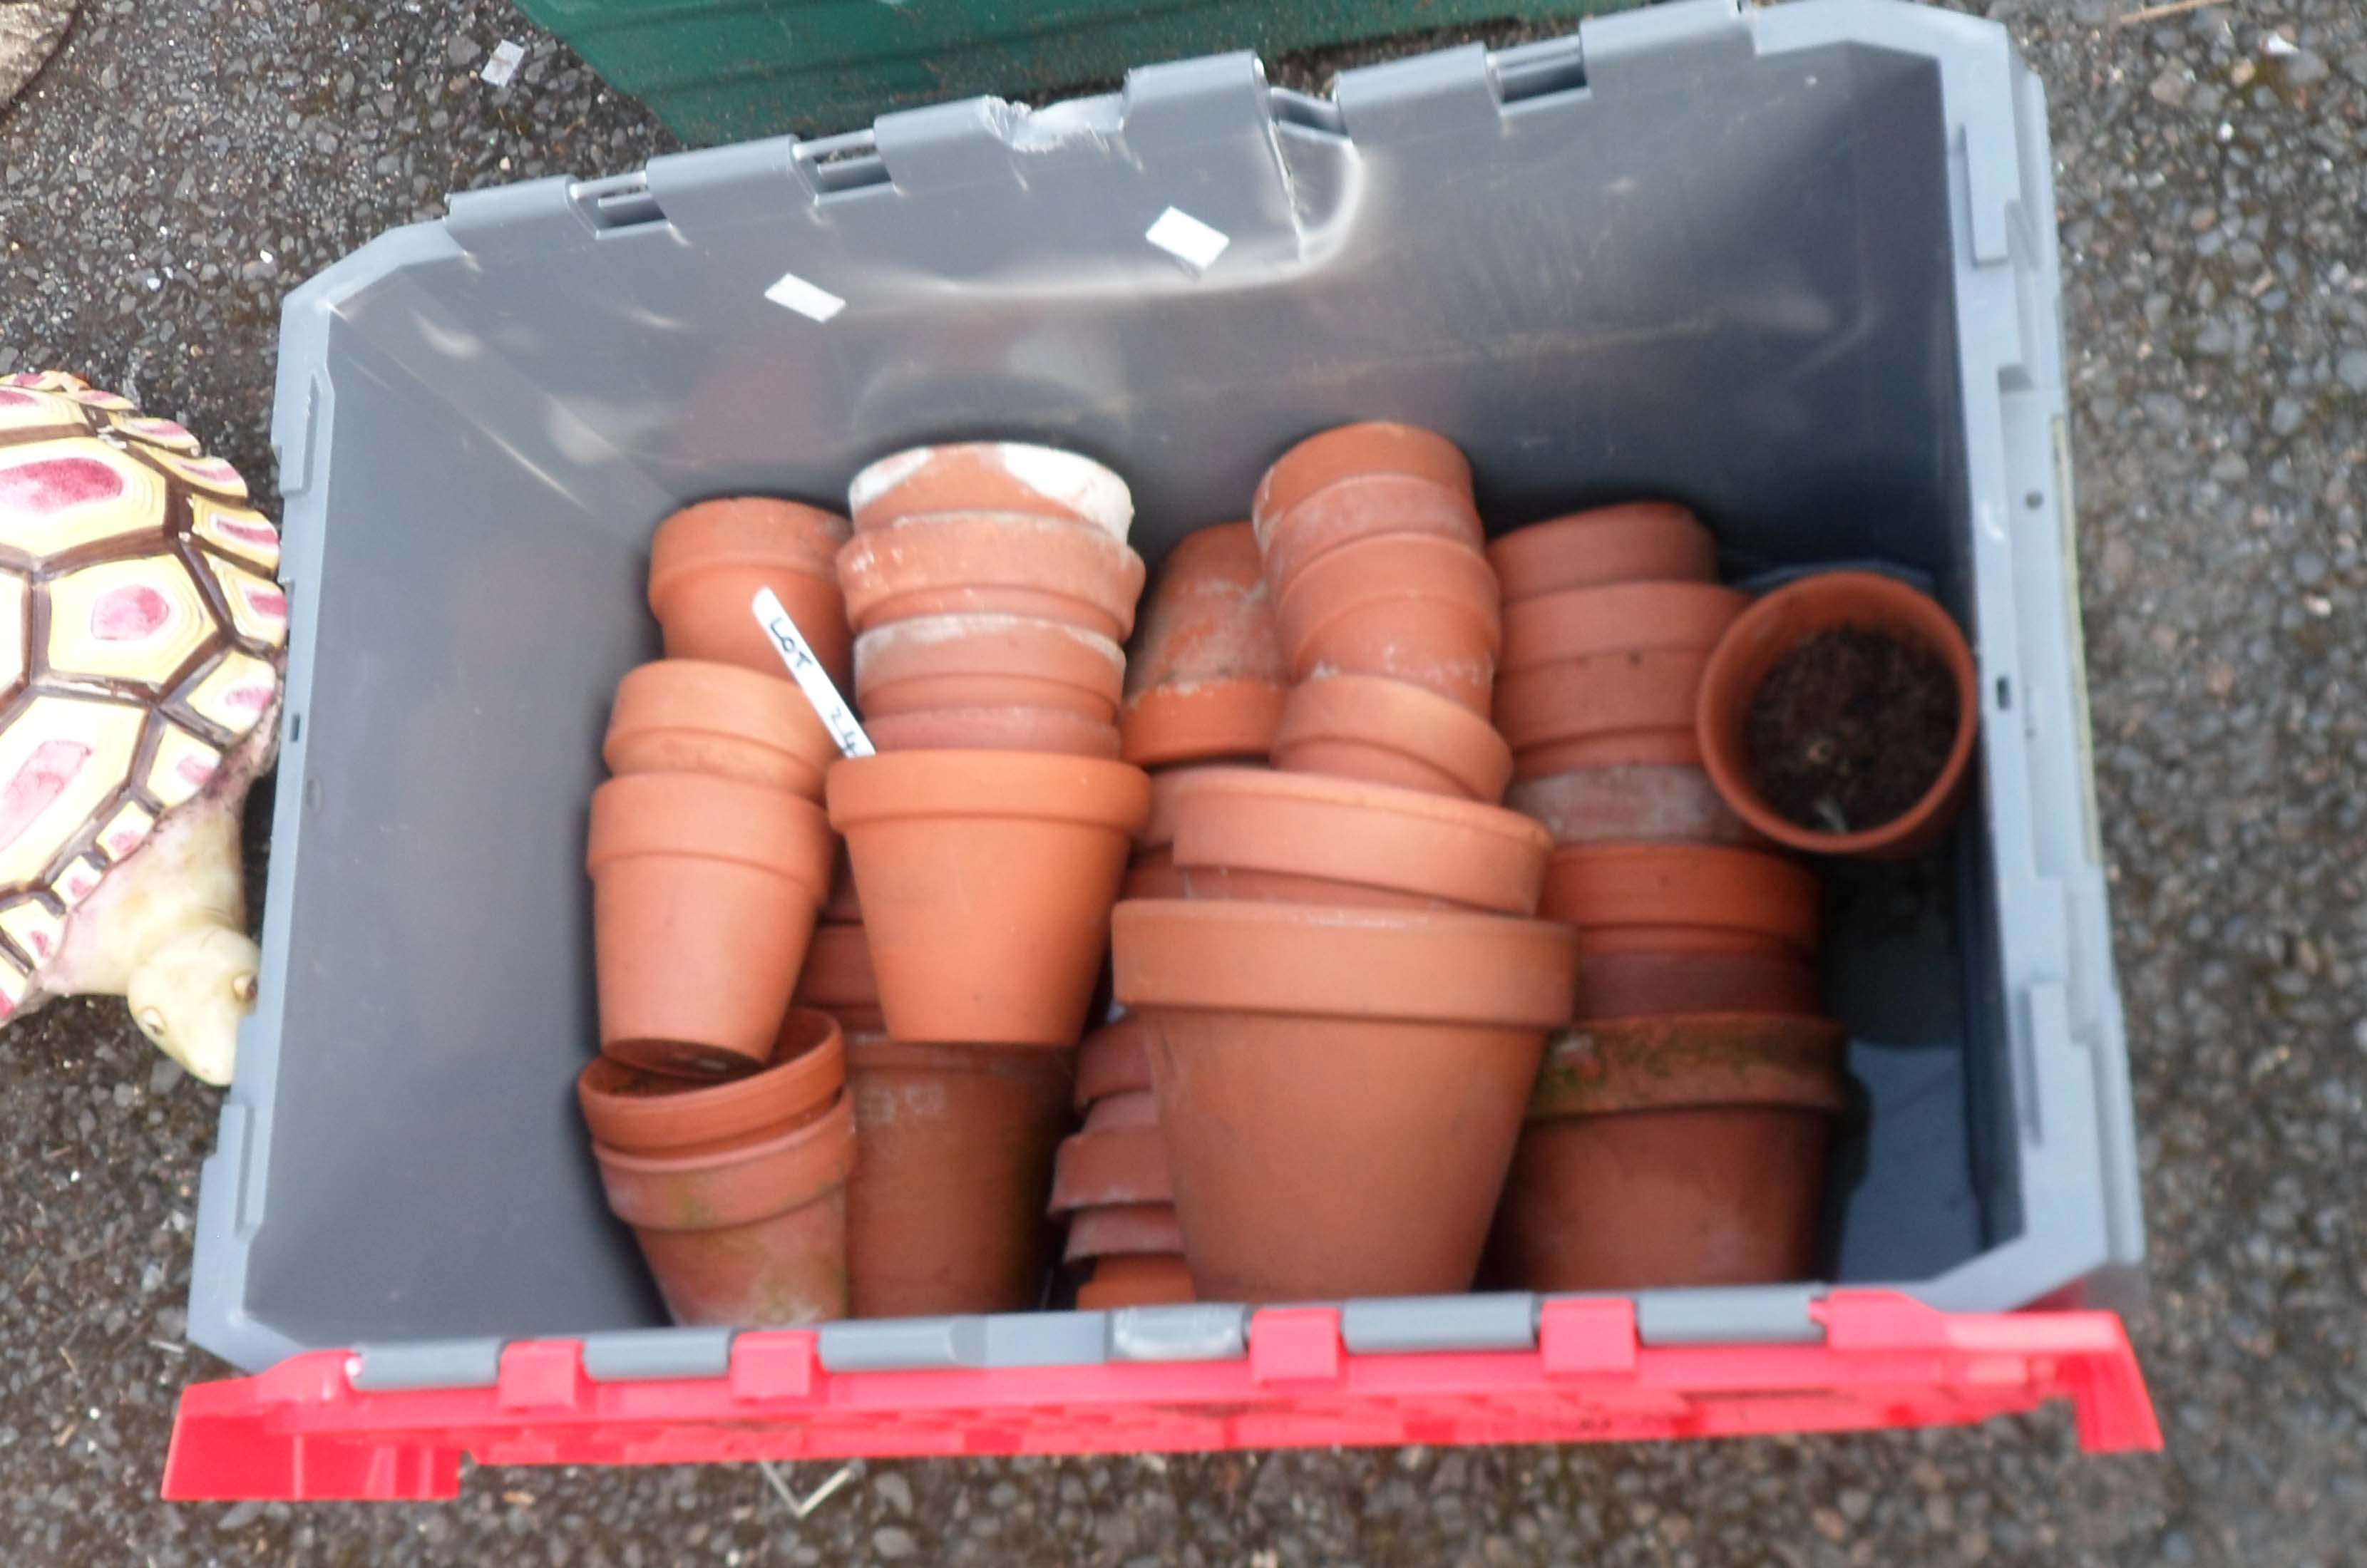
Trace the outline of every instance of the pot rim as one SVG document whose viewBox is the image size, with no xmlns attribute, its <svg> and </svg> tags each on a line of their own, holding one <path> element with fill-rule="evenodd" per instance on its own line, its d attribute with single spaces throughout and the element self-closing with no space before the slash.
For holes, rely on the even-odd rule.
<svg viewBox="0 0 2367 1568">
<path fill-rule="evenodd" d="M 633 1155 L 595 1143 L 593 1151 L 602 1171 L 612 1211 L 635 1229 L 699 1231 L 724 1229 L 756 1222 L 805 1206 L 847 1181 L 855 1165 L 855 1137 L 852 1096 L 842 1087 L 827 1111 L 771 1139 L 705 1154 L 671 1157 Z M 662 1223 L 655 1198 L 646 1206 L 633 1198 L 634 1190 L 719 1175 L 733 1169 L 776 1166 L 781 1180 L 759 1193 L 710 1203 L 706 1224 L 683 1225 Z M 629 1193 L 622 1206 L 617 1201 L 619 1181 Z"/>
<path fill-rule="evenodd" d="M 603 1055 L 586 1064 L 577 1078 L 579 1102 L 595 1142 L 619 1154 L 655 1156 L 706 1145 L 776 1125 L 825 1103 L 842 1088 L 844 1076 L 844 1035 L 834 1018 L 810 1008 L 791 1008 L 771 1061 L 753 1073 L 725 1080 L 677 1078 Z M 651 1096 L 622 1095 L 614 1083 L 629 1076 L 678 1086 L 670 1092 Z M 689 1119 L 701 1122 L 690 1137 L 656 1137 L 651 1129 Z M 632 1129 L 643 1136 L 622 1142 L 617 1134 Z"/>
<path fill-rule="evenodd" d="M 847 500 L 850 515 L 873 510 L 941 456 L 989 454 L 1018 484 L 1082 516 L 1077 519 L 1123 542 L 1129 534 L 1135 510 L 1130 488 L 1115 469 L 1078 452 L 1039 444 L 1015 441 L 973 441 L 927 445 L 900 449 L 865 465 L 848 484 Z M 1060 496 L 1026 478 L 1012 465 L 1014 457 L 1024 463 L 1074 471 L 1081 487 L 1073 498 Z M 919 513 L 864 522 L 864 530 L 889 526 Z"/>
<path fill-rule="evenodd" d="M 1385 676 L 1342 673 L 1312 678 L 1296 684 L 1285 701 L 1271 752 L 1278 769 L 1296 772 L 1283 760 L 1291 750 L 1312 744 L 1349 744 L 1405 756 L 1455 782 L 1475 801 L 1490 804 L 1499 800 L 1514 770 L 1514 750 L 1489 720 L 1435 690 Z M 1394 724 L 1381 731 L 1347 731 L 1337 724 L 1338 709 L 1360 696 L 1415 709 L 1426 741 L 1438 742 L 1433 749 L 1415 750 L 1400 739 L 1404 726 Z M 1310 704 L 1321 721 L 1308 717 Z"/>
<path fill-rule="evenodd" d="M 585 864 L 595 878 L 605 866 L 625 859 L 648 856 L 707 860 L 742 865 L 780 876 L 808 889 L 818 906 L 827 898 L 836 838 L 821 805 L 789 792 L 716 774 L 686 773 L 643 773 L 612 777 L 594 789 Z M 701 809 L 687 813 L 688 827 L 651 822 L 643 797 L 673 800 L 685 795 L 708 796 Z"/>
<path fill-rule="evenodd" d="M 1503 674 L 1569 660 L 1634 651 L 1677 649 L 1706 651 L 1750 604 L 1750 595 L 1715 582 L 1671 580 L 1592 584 L 1560 590 L 1505 604 Z M 1682 637 L 1661 628 L 1670 619 L 1697 615 L 1718 622 L 1718 629 L 1707 637 Z M 1605 631 L 1604 626 L 1639 619 L 1651 623 L 1655 629 Z"/>
<path fill-rule="evenodd" d="M 654 734 L 673 731 L 718 736 L 779 753 L 818 771 L 839 754 L 837 746 L 810 703 L 794 682 L 734 664 L 690 659 L 659 659 L 636 666 L 618 682 L 603 742 L 604 761 L 615 768 L 610 753 L 618 737 L 617 718 L 636 703 L 657 702 L 665 709 L 665 717 L 632 725 L 627 734 Z M 753 706 L 761 728 L 719 714 L 718 707 Z M 690 694 L 688 714 L 678 694 L 686 689 Z"/>
<path fill-rule="evenodd" d="M 1057 753 L 983 750 L 913 750 L 844 760 L 832 766 L 827 783 L 830 824 L 842 831 L 883 821 L 936 818 L 1014 819 L 1051 821 L 1112 829 L 1133 840 L 1147 824 L 1150 808 L 1150 784 L 1141 769 L 1126 761 Z"/>
<path fill-rule="evenodd" d="M 776 496 L 717 496 L 676 509 L 660 523 L 652 535 L 647 595 L 653 611 L 674 588 L 692 576 L 714 570 L 755 567 L 787 570 L 828 580 L 833 578 L 832 558 L 853 534 L 849 521 L 825 509 Z M 751 525 L 729 539 L 678 543 L 684 534 L 735 526 L 711 521 L 725 507 L 735 508 L 752 503 L 787 511 L 769 526 L 781 536 L 775 542 L 753 536 L 760 529 Z M 672 527 L 677 542 L 668 544 L 665 535 Z M 691 524 L 675 526 L 684 518 L 695 518 Z M 827 544 L 813 542 L 818 534 Z"/>
<path fill-rule="evenodd" d="M 1530 1120 L 1718 1107 L 1795 1109 L 1837 1117 L 1847 1108 L 1845 1055 L 1849 1034 L 1836 1021 L 1818 1016 L 1764 1013 L 1693 1013 L 1600 1020 L 1571 1023 L 1550 1037 L 1525 1116 Z M 1662 1059 L 1670 1049 L 1691 1049 L 1692 1060 L 1672 1065 Z"/>
</svg>

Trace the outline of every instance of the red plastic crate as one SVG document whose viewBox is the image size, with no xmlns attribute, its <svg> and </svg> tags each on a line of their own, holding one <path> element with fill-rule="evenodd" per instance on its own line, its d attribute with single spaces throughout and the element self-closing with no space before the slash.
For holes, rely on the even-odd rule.
<svg viewBox="0 0 2367 1568">
<path fill-rule="evenodd" d="M 1639 1344 L 1633 1304 L 1617 1299 L 1546 1302 L 1535 1351 L 1356 1355 L 1344 1348 L 1334 1308 L 1274 1308 L 1252 1316 L 1247 1357 L 1222 1361 L 841 1373 L 822 1369 L 812 1331 L 750 1331 L 735 1338 L 724 1378 L 600 1382 L 585 1375 L 579 1342 L 546 1339 L 508 1345 L 493 1387 L 377 1392 L 354 1389 L 348 1352 L 308 1352 L 252 1378 L 193 1385 L 183 1393 L 163 1490 L 166 1499 L 425 1500 L 457 1496 L 463 1455 L 481 1464 L 600 1464 L 912 1456 L 1218 1450 L 1319 1446 L 1628 1441 L 1969 1424 L 2069 1398 L 2089 1452 L 2158 1450 L 2162 1437 L 2121 1319 L 2102 1311 L 1948 1315 L 1891 1292 L 1837 1292 L 1814 1309 L 1824 1344 L 1650 1348 Z"/>
</svg>

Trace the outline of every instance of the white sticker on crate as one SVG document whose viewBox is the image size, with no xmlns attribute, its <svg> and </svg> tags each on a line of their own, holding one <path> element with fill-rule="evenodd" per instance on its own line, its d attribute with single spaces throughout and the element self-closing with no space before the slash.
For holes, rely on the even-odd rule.
<svg viewBox="0 0 2367 1568">
<path fill-rule="evenodd" d="M 1169 253 L 1197 272 L 1206 272 L 1231 243 L 1229 235 L 1174 207 L 1167 208 L 1148 230 L 1145 237 L 1151 244 Z"/>
<path fill-rule="evenodd" d="M 765 290 L 765 299 L 819 322 L 827 322 L 843 310 L 847 303 L 844 299 L 792 273 L 784 273 L 780 278 Z"/>
</svg>

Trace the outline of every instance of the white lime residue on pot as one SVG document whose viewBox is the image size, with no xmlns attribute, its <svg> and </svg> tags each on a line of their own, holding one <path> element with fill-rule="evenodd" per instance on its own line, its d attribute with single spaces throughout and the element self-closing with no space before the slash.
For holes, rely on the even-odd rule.
<svg viewBox="0 0 2367 1568">
<path fill-rule="evenodd" d="M 781 657 L 791 676 L 813 707 L 844 756 L 855 758 L 875 756 L 876 750 L 851 708 L 830 678 L 799 629 L 773 590 L 763 587 L 752 599 L 752 611 Z"/>
</svg>

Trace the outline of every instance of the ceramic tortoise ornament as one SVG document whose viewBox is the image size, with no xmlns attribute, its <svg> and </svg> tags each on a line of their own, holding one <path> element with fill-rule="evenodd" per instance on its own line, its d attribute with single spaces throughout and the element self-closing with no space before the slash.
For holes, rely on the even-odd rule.
<svg viewBox="0 0 2367 1568">
<path fill-rule="evenodd" d="M 142 1031 L 196 1077 L 218 1086 L 231 1079 L 239 1024 L 255 1001 L 260 953 L 246 930 L 239 833 L 243 796 L 274 755 L 288 626 L 275 526 L 249 505 L 241 477 L 174 422 L 142 417 L 128 401 L 60 372 L 0 377 L 0 1021 L 63 994 L 124 994 Z"/>
</svg>

